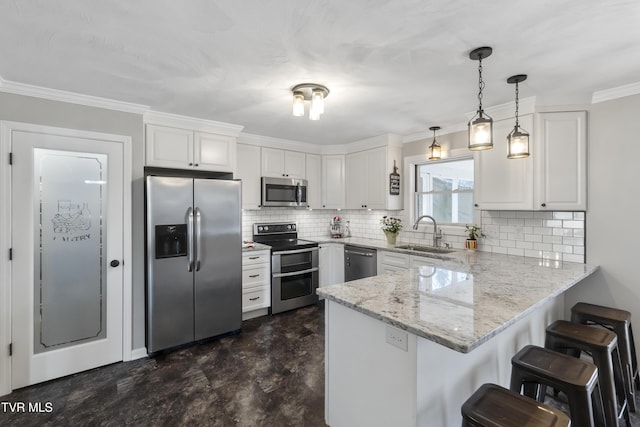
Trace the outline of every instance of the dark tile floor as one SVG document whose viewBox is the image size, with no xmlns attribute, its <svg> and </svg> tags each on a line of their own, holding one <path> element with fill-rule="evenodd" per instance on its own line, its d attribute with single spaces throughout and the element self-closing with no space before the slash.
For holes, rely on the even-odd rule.
<svg viewBox="0 0 640 427">
<path fill-rule="evenodd" d="M 241 334 L 186 348 L 154 357 L 126 363 L 119 363 L 18 390 L 0 399 L 4 402 L 41 402 L 53 403 L 53 412 L 37 414 L 0 412 L 0 425 L 27 426 L 101 425 L 106 426 L 137 425 L 162 426 L 194 425 L 217 426 L 324 426 L 324 310 L 323 303 L 274 316 L 267 316 L 243 322 Z"/>
<path fill-rule="evenodd" d="M 320 304 L 273 316 L 266 316 L 243 322 L 241 334 L 178 350 L 170 353 L 126 363 L 115 364 L 18 390 L 0 400 L 6 402 L 42 403 L 51 402 L 54 410 L 49 413 L 12 413 L 0 407 L 0 425 L 23 426 L 120 426 L 124 425 L 157 426 L 324 426 L 324 307 Z M 632 424 L 640 427 L 640 411 L 631 415 Z M 566 404 L 546 402 L 566 410 Z M 640 406 L 640 392 L 636 399 Z"/>
</svg>

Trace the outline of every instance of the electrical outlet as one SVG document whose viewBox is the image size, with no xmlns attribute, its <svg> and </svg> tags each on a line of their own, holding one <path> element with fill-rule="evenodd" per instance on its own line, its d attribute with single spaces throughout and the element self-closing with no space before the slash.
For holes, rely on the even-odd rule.
<svg viewBox="0 0 640 427">
<path fill-rule="evenodd" d="M 407 332 L 391 326 L 387 325 L 385 327 L 386 342 L 404 351 L 408 351 L 408 334 Z"/>
</svg>

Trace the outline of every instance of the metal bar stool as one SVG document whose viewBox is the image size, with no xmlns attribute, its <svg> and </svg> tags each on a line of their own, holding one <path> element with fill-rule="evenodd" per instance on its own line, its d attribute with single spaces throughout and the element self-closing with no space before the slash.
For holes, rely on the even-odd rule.
<svg viewBox="0 0 640 427">
<path fill-rule="evenodd" d="M 462 419 L 462 427 L 522 427 L 527 426 L 550 427 L 565 427 L 571 425 L 569 417 L 561 411 L 546 405 L 497 385 L 488 383 L 481 386 L 461 407 Z"/>
<path fill-rule="evenodd" d="M 640 378 L 638 375 L 638 366 L 631 322 L 631 313 L 625 310 L 618 309 L 585 303 L 576 303 L 571 310 L 571 321 L 584 324 L 596 324 L 613 331 L 617 334 L 621 361 L 624 374 L 627 397 L 627 401 L 632 412 L 636 412 L 635 395 L 635 391 L 636 387 L 640 387 Z"/>
<path fill-rule="evenodd" d="M 510 390 L 520 392 L 524 387 L 524 394 L 541 402 L 544 400 L 546 387 L 549 386 L 566 394 L 569 405 L 570 417 L 573 424 L 580 427 L 593 427 L 603 425 L 602 402 L 598 385 L 598 369 L 593 363 L 540 347 L 529 345 L 519 351 L 511 360 L 512 368 Z"/>
<path fill-rule="evenodd" d="M 627 403 L 625 387 L 618 348 L 618 340 L 616 334 L 605 329 L 559 320 L 546 327 L 546 334 L 545 347 L 552 350 L 564 352 L 571 350 L 578 350 L 573 356 L 580 357 L 581 352 L 586 352 L 591 356 L 598 369 L 599 383 L 602 396 L 606 427 L 617 427 L 619 418 L 624 415 L 627 427 L 630 423 L 629 409 Z M 618 413 L 618 403 L 621 409 Z"/>
</svg>

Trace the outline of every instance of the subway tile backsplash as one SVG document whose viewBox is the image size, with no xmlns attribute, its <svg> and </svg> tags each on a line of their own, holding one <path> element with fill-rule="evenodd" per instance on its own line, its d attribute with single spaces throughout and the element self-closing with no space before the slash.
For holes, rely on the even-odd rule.
<svg viewBox="0 0 640 427">
<path fill-rule="evenodd" d="M 486 237 L 479 240 L 478 250 L 489 252 L 562 261 L 585 262 L 585 212 L 491 211 L 482 211 L 480 224 Z M 329 236 L 329 224 L 334 215 L 339 215 L 345 223 L 350 222 L 351 236 L 356 237 L 382 240 L 386 239 L 380 228 L 380 219 L 385 215 L 398 217 L 403 220 L 404 227 L 397 240 L 404 243 L 432 244 L 432 224 L 426 220 L 417 231 L 413 230 L 404 211 L 364 210 L 312 210 L 284 208 L 266 208 L 256 211 L 243 211 L 242 220 L 243 227 L 242 234 L 244 240 L 251 240 L 253 223 L 294 221 L 298 223 L 300 238 Z M 463 228 L 444 226 L 442 244 L 447 243 L 453 248 L 463 249 L 466 236 Z"/>
</svg>

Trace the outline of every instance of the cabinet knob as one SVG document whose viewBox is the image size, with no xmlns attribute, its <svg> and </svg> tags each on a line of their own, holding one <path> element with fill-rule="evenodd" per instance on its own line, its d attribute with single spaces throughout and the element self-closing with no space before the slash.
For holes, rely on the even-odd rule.
<svg viewBox="0 0 640 427">
<path fill-rule="evenodd" d="M 325 206 L 327 205 L 323 205 L 323 208 L 327 207 Z"/>
<path fill-rule="evenodd" d="M 193 166 L 193 163 L 190 163 L 187 165 L 192 166 Z"/>
<path fill-rule="evenodd" d="M 546 207 L 546 203 L 542 203 L 541 205 L 542 207 Z"/>
<path fill-rule="evenodd" d="M 474 207 L 478 207 L 479 206 L 476 202 L 476 204 L 474 204 Z"/>
<path fill-rule="evenodd" d="M 197 167 L 200 165 L 197 163 L 193 165 L 196 167 Z"/>
</svg>

